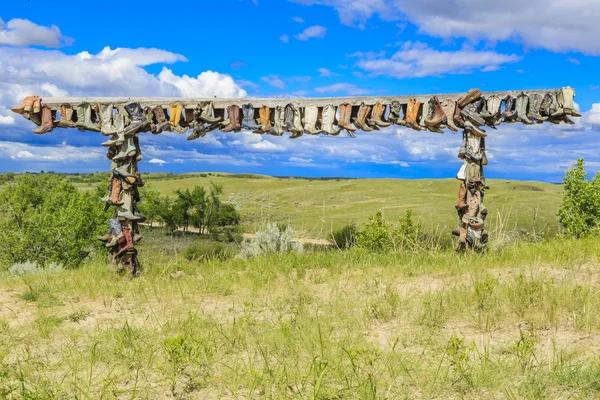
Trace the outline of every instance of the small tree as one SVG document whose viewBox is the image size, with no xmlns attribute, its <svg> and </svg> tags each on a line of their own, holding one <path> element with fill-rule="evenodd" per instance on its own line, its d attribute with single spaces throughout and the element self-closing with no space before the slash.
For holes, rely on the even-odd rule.
<svg viewBox="0 0 600 400">
<path fill-rule="evenodd" d="M 560 224 L 564 228 L 567 235 L 578 238 L 592 234 L 597 233 L 600 225 L 600 174 L 596 174 L 591 181 L 587 179 L 588 174 L 585 171 L 585 166 L 584 159 L 580 158 L 575 163 L 566 173 L 563 179 L 564 185 L 564 190 L 562 202 L 558 212 L 558 216 Z"/>
</svg>

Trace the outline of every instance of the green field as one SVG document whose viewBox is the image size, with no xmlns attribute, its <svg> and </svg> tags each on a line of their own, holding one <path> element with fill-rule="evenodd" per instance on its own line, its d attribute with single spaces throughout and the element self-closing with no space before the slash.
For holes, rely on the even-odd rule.
<svg viewBox="0 0 600 400">
<path fill-rule="evenodd" d="M 208 241 L 196 235 L 166 235 L 159 229 L 145 229 L 140 249 L 144 266 L 141 275 L 133 280 L 117 273 L 101 252 L 76 270 L 40 271 L 18 276 L 0 268 L 0 398 L 15 399 L 580 399 L 600 398 L 600 274 L 598 268 L 600 238 L 573 240 L 557 236 L 556 212 L 561 199 L 561 186 L 532 182 L 491 181 L 486 199 L 495 236 L 487 252 L 456 254 L 452 248 L 376 253 L 366 249 L 308 248 L 303 252 L 200 262 L 185 259 L 186 248 Z M 360 224 L 380 208 L 392 220 L 410 207 L 427 227 L 449 238 L 448 229 L 454 228 L 456 180 L 315 180 L 228 176 L 149 176 L 146 182 L 163 193 L 211 182 L 222 183 L 229 199 L 238 203 L 248 231 L 267 221 L 287 221 L 308 237 L 326 237 L 330 230 L 352 221 Z M 514 236 L 512 240 L 501 240 L 522 229 L 546 232 L 546 239 L 531 241 L 529 236 Z"/>
<path fill-rule="evenodd" d="M 320 238 L 330 238 L 331 231 L 353 222 L 359 224 L 365 221 L 378 210 L 382 210 L 386 219 L 394 222 L 409 207 L 427 230 L 444 235 L 456 227 L 456 213 L 454 209 L 459 183 L 453 179 L 432 180 L 368 179 L 344 179 L 326 180 L 294 178 L 277 178 L 253 175 L 212 174 L 208 176 L 196 174 L 169 176 L 165 174 L 147 174 L 145 179 L 148 186 L 166 195 L 171 195 L 175 189 L 187 189 L 197 185 L 207 186 L 212 182 L 224 185 L 225 199 L 238 205 L 246 231 L 254 232 L 267 221 L 286 222 L 291 224 L 301 237 Z M 556 215 L 562 194 L 562 186 L 549 183 L 522 181 L 488 180 L 489 189 L 486 193 L 485 203 L 489 210 L 488 229 L 492 232 L 496 230 L 511 231 L 523 229 L 546 235 L 553 235 L 559 230 Z"/>
</svg>

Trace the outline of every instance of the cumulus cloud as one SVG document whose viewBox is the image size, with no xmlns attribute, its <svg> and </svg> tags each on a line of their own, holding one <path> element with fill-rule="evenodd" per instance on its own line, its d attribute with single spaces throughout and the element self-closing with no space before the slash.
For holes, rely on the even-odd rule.
<svg viewBox="0 0 600 400">
<path fill-rule="evenodd" d="M 510 55 L 501 54 L 491 51 L 462 50 L 454 51 L 441 51 L 430 48 L 425 44 L 417 42 L 406 42 L 401 49 L 389 58 L 378 58 L 366 57 L 359 53 L 354 55 L 360 57 L 357 66 L 373 75 L 384 75 L 399 78 L 434 76 L 440 76 L 447 74 L 468 73 L 476 69 L 480 69 L 485 72 L 496 70 L 501 65 L 518 61 L 522 58 L 514 54 Z"/>
<path fill-rule="evenodd" d="M 169 162 L 160 159 L 154 158 L 149 161 L 150 164 L 154 164 L 159 166 L 163 166 Z"/>
<path fill-rule="evenodd" d="M 63 35 L 58 27 L 54 25 L 47 27 L 36 24 L 28 20 L 17 18 L 11 20 L 6 23 L 0 17 L 0 45 L 21 46 L 27 46 L 31 45 L 40 46 L 51 48 L 56 48 L 71 44 L 74 40 Z"/>
<path fill-rule="evenodd" d="M 323 77 L 330 77 L 339 76 L 340 74 L 333 72 L 330 70 L 326 68 L 318 68 L 317 70 L 322 78 Z"/>
<path fill-rule="evenodd" d="M 361 88 L 353 84 L 347 83 L 338 83 L 330 85 L 314 88 L 315 92 L 323 94 L 326 93 L 337 93 L 342 92 L 348 95 L 363 95 L 368 94 L 373 92 L 370 90 Z"/>
<path fill-rule="evenodd" d="M 299 17 L 292 17 L 292 20 L 295 22 L 299 23 L 303 23 L 305 22 L 303 18 Z"/>
<path fill-rule="evenodd" d="M 74 163 L 95 163 L 105 157 L 105 149 L 98 147 L 80 147 L 63 144 L 52 146 L 41 146 L 9 141 L 0 141 L 0 159 L 8 160 L 40 162 L 57 164 Z"/>
<path fill-rule="evenodd" d="M 315 25 L 307 28 L 302 32 L 295 36 L 296 39 L 303 41 L 305 41 L 311 38 L 324 38 L 327 31 L 327 28 L 324 27 L 319 25 Z"/>
<path fill-rule="evenodd" d="M 383 0 L 290 0 L 294 2 L 306 5 L 321 5 L 334 7 L 337 11 L 343 24 L 364 29 L 366 21 L 376 14 L 383 20 L 394 20 L 399 18 L 399 13 L 394 6 L 393 1 Z"/>
</svg>

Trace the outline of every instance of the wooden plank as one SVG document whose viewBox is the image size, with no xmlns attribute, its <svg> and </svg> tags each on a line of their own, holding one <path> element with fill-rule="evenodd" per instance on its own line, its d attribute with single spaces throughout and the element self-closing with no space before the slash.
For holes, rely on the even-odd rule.
<svg viewBox="0 0 600 400">
<path fill-rule="evenodd" d="M 395 96 L 369 96 L 314 98 L 177 98 L 133 97 L 42 97 L 42 103 L 57 111 L 63 103 L 74 105 L 84 102 L 93 103 L 112 103 L 117 107 L 133 101 L 138 102 L 143 106 L 155 106 L 159 105 L 166 109 L 172 103 L 180 103 L 185 107 L 192 107 L 204 101 L 213 101 L 215 109 L 224 109 L 231 105 L 251 104 L 256 108 L 266 105 L 271 108 L 278 106 L 284 106 L 290 103 L 298 104 L 302 106 L 312 105 L 320 107 L 330 104 L 337 106 L 344 103 L 355 105 L 365 104 L 372 105 L 377 103 L 388 104 L 395 100 L 405 105 L 411 98 L 424 102 L 434 96 L 438 96 L 442 102 L 446 99 L 457 100 L 465 93 L 456 93 L 452 94 L 430 94 Z M 547 89 L 543 90 L 512 90 L 497 92 L 483 92 L 484 96 L 498 95 L 502 98 L 510 95 L 515 97 L 522 92 L 529 94 L 537 93 L 544 94 L 551 91 L 557 91 L 561 89 Z"/>
</svg>

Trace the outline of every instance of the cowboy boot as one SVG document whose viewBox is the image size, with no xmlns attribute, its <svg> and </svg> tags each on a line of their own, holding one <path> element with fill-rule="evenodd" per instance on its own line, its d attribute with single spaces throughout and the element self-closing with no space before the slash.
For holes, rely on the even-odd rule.
<svg viewBox="0 0 600 400">
<path fill-rule="evenodd" d="M 129 157 L 134 157 L 136 154 L 136 147 L 132 136 L 126 136 L 124 142 L 119 149 L 119 153 L 112 158 L 114 161 L 123 160 Z"/>
<path fill-rule="evenodd" d="M 465 131 L 463 131 L 462 136 L 462 140 L 457 157 L 460 159 L 464 159 L 466 158 L 467 146 L 467 132 Z"/>
<path fill-rule="evenodd" d="M 457 107 L 459 108 L 463 108 L 468 104 L 480 98 L 482 94 L 481 90 L 479 89 L 470 89 L 465 96 L 461 97 L 457 102 Z"/>
<path fill-rule="evenodd" d="M 417 122 L 418 117 L 421 106 L 421 102 L 416 100 L 417 99 L 413 99 L 408 102 L 407 106 L 406 117 L 406 126 L 416 130 L 421 130 L 421 128 Z"/>
<path fill-rule="evenodd" d="M 533 94 L 529 95 L 529 111 L 527 115 L 530 120 L 534 120 L 538 123 L 544 123 L 542 122 L 548 119 L 540 114 L 541 106 L 543 100 L 543 96 L 537 92 Z"/>
<path fill-rule="evenodd" d="M 271 130 L 272 126 L 271 122 L 270 117 L 271 112 L 269 106 L 262 106 L 259 110 L 259 118 L 255 120 L 261 126 L 252 133 L 262 134 L 267 133 Z"/>
<path fill-rule="evenodd" d="M 420 117 L 418 121 L 420 128 L 421 129 L 425 130 L 427 128 L 425 124 L 425 120 L 429 118 L 433 115 L 432 113 L 433 111 L 431 107 L 431 104 L 430 99 L 422 103 L 422 107 L 420 115 Z"/>
<path fill-rule="evenodd" d="M 206 136 L 207 131 L 207 127 L 198 119 L 203 109 L 199 106 L 196 106 L 190 116 L 186 108 L 186 118 L 191 121 L 193 121 L 191 125 L 192 127 L 192 132 L 187 138 L 187 140 L 193 140 Z"/>
<path fill-rule="evenodd" d="M 459 238 L 457 247 L 456 251 L 462 251 L 466 249 L 467 241 L 467 235 L 468 231 L 466 226 L 463 225 L 465 224 L 461 224 L 461 226 L 459 229 Z"/>
<path fill-rule="evenodd" d="M 155 130 L 153 133 L 158 134 L 159 134 L 165 131 L 168 131 L 170 127 L 170 123 L 167 119 L 165 115 L 164 109 L 160 106 L 156 106 L 152 111 L 157 122 Z"/>
<path fill-rule="evenodd" d="M 115 135 L 117 132 L 116 128 L 113 125 L 113 104 L 100 104 L 99 107 L 98 114 L 100 118 L 101 124 L 101 130 L 102 134 L 106 136 Z"/>
<path fill-rule="evenodd" d="M 241 129 L 240 118 L 240 107 L 236 105 L 232 105 L 227 108 L 229 122 L 230 123 L 220 130 L 223 132 L 228 132 L 237 131 Z"/>
<path fill-rule="evenodd" d="M 137 135 L 133 137 L 133 142 L 135 147 L 135 151 L 136 161 L 138 161 L 138 162 L 143 160 L 143 157 L 141 149 L 139 142 L 139 138 Z"/>
<path fill-rule="evenodd" d="M 120 234 L 112 236 L 112 239 L 108 242 L 107 242 L 105 246 L 109 248 L 111 247 L 115 247 L 124 237 L 122 230 Z"/>
<path fill-rule="evenodd" d="M 142 111 L 140 104 L 136 102 L 132 102 L 125 105 L 124 108 L 128 115 L 129 115 L 130 123 L 125 129 L 124 132 L 125 135 L 132 135 L 141 130 L 148 127 L 150 125 L 150 121 L 147 120 Z"/>
<path fill-rule="evenodd" d="M 23 115 L 25 114 L 29 114 L 33 112 L 34 101 L 35 102 L 40 97 L 33 95 L 29 95 L 31 96 L 26 96 L 23 100 L 21 104 L 11 109 L 12 112 Z M 40 111 L 42 110 L 38 110 L 38 112 Z"/>
<path fill-rule="evenodd" d="M 405 126 L 406 124 L 402 116 L 401 115 L 402 108 L 401 104 L 397 101 L 393 101 L 390 105 L 390 113 L 388 119 L 388 120 L 394 124 L 402 126 Z"/>
<path fill-rule="evenodd" d="M 316 126 L 318 121 L 319 111 L 317 107 L 312 104 L 306 106 L 304 112 L 304 118 L 303 123 L 305 132 L 312 135 L 316 135 L 320 133 Z"/>
<path fill-rule="evenodd" d="M 300 133 L 300 137 L 304 129 L 302 122 L 302 111 L 299 104 L 292 104 L 293 114 L 293 131 L 296 132 Z"/>
<path fill-rule="evenodd" d="M 122 186 L 121 187 L 121 182 L 119 179 L 113 178 L 112 183 L 112 187 L 109 199 L 109 204 L 112 205 L 117 205 L 119 206 L 123 204 L 120 200 L 120 194 Z"/>
<path fill-rule="evenodd" d="M 484 104 L 484 98 L 479 98 L 462 107 L 461 114 L 464 120 L 469 120 L 474 124 L 480 126 L 485 125 L 485 121 L 481 115 L 479 114 Z"/>
<path fill-rule="evenodd" d="M 456 132 L 460 129 L 455 125 L 454 119 L 454 115 L 456 110 L 456 103 L 453 101 L 448 99 L 441 103 L 441 107 L 445 115 L 445 121 L 449 129 Z"/>
<path fill-rule="evenodd" d="M 497 95 L 493 95 L 487 98 L 486 105 L 486 110 L 481 113 L 481 116 L 485 119 L 486 125 L 494 129 L 499 124 L 503 121 L 503 117 L 501 115 L 501 108 L 502 100 Z"/>
<path fill-rule="evenodd" d="M 484 130 L 477 126 L 473 124 L 469 121 L 465 121 L 464 126 L 465 131 L 479 137 L 487 137 L 487 135 Z"/>
<path fill-rule="evenodd" d="M 509 123 L 515 122 L 517 116 L 515 99 L 511 96 L 510 95 L 506 97 L 505 102 L 504 111 L 502 115 L 505 121 Z"/>
<path fill-rule="evenodd" d="M 294 127 L 294 114 L 292 104 L 287 104 L 284 109 L 284 125 L 286 130 L 290 132 L 295 132 Z"/>
<path fill-rule="evenodd" d="M 529 125 L 533 124 L 534 122 L 530 120 L 527 116 L 528 107 L 529 101 L 529 97 L 522 92 L 517 96 L 515 104 L 517 115 L 517 120 Z"/>
<path fill-rule="evenodd" d="M 371 107 L 362 103 L 359 108 L 358 115 L 353 121 L 355 126 L 360 129 L 367 132 L 375 130 L 367 124 L 367 119 L 369 116 L 371 111 Z"/>
<path fill-rule="evenodd" d="M 462 212 L 464 212 L 468 207 L 467 202 L 466 204 L 467 190 L 466 186 L 463 182 L 463 184 L 460 184 L 456 206 L 457 211 Z"/>
<path fill-rule="evenodd" d="M 60 106 L 60 121 L 58 122 L 58 126 L 64 128 L 75 127 L 75 124 L 72 119 L 73 115 L 73 110 L 71 105 L 66 103 L 65 103 Z"/>
<path fill-rule="evenodd" d="M 138 216 L 134 215 L 133 210 L 133 202 L 132 193 L 127 190 L 121 190 L 121 197 L 122 205 L 118 208 L 116 213 L 117 217 L 120 221 L 127 220 L 138 220 L 139 218 Z"/>
<path fill-rule="evenodd" d="M 423 121 L 427 127 L 436 127 L 446 121 L 447 117 L 446 113 L 442 107 L 437 96 L 436 96 L 430 100 L 433 104 L 430 104 L 431 116 Z M 454 130 L 453 127 L 450 127 L 451 130 Z M 450 126 L 450 123 L 447 124 Z"/>
<path fill-rule="evenodd" d="M 50 108 L 48 106 L 44 105 L 42 108 L 42 116 L 41 125 L 37 128 L 31 131 L 37 134 L 44 134 L 49 132 L 53 130 L 54 125 L 53 124 L 52 116 L 52 112 Z"/>
<path fill-rule="evenodd" d="M 575 90 L 570 87 L 565 87 L 558 92 L 557 99 L 559 107 L 553 115 L 554 116 L 558 116 L 562 114 L 568 115 L 576 117 L 580 117 L 583 115 L 577 111 L 574 104 Z"/>
<path fill-rule="evenodd" d="M 326 133 L 327 135 L 336 136 L 341 132 L 341 129 L 336 129 L 334 128 L 336 112 L 336 108 L 333 104 L 329 104 L 323 107 L 323 115 L 322 119 L 321 126 L 322 131 Z"/>
<path fill-rule="evenodd" d="M 125 244 L 118 252 L 116 256 L 118 257 L 120 256 L 127 251 L 134 248 L 132 233 L 130 228 L 126 226 L 123 226 L 122 229 L 123 235 L 125 239 Z"/>
<path fill-rule="evenodd" d="M 392 123 L 384 118 L 384 115 L 386 110 L 386 106 L 380 103 L 376 103 L 372 109 L 371 117 L 368 121 L 369 125 L 374 126 L 384 127 L 388 127 L 392 125 Z"/>
<path fill-rule="evenodd" d="M 100 132 L 100 129 L 94 123 L 92 119 L 92 105 L 86 102 L 84 102 L 76 107 L 77 115 L 77 126 L 80 131 L 90 130 L 91 131 Z"/>
<path fill-rule="evenodd" d="M 178 133 L 183 133 L 187 132 L 187 128 L 181 126 L 181 120 L 183 108 L 182 104 L 177 103 L 175 104 L 170 104 L 170 119 L 169 121 L 171 130 L 173 130 Z"/>
<path fill-rule="evenodd" d="M 275 107 L 274 116 L 274 121 L 272 129 L 270 129 L 269 134 L 271 135 L 278 136 L 282 136 L 284 131 L 284 107 L 278 105 Z"/>
<path fill-rule="evenodd" d="M 202 103 L 202 112 L 199 118 L 202 121 L 209 124 L 213 124 L 222 121 L 222 119 L 215 114 L 214 118 L 213 115 L 213 103 L 212 101 L 209 101 Z"/>
<path fill-rule="evenodd" d="M 357 130 L 352 124 L 350 120 L 352 112 L 352 105 L 346 103 L 339 105 L 340 117 L 338 122 L 338 126 L 342 129 L 346 130 L 351 137 L 355 135 L 352 134 Z"/>
<path fill-rule="evenodd" d="M 254 116 L 255 112 L 253 105 L 249 103 L 250 104 L 246 104 L 242 105 L 243 120 L 242 127 L 244 129 L 254 130 L 258 129 L 258 127 L 255 122 Z"/>
<path fill-rule="evenodd" d="M 142 180 L 141 175 L 138 171 L 133 173 L 129 172 L 129 166 L 126 164 L 120 167 L 112 169 L 113 174 L 118 177 L 122 178 L 124 180 L 129 184 L 142 187 L 144 184 Z"/>
</svg>

